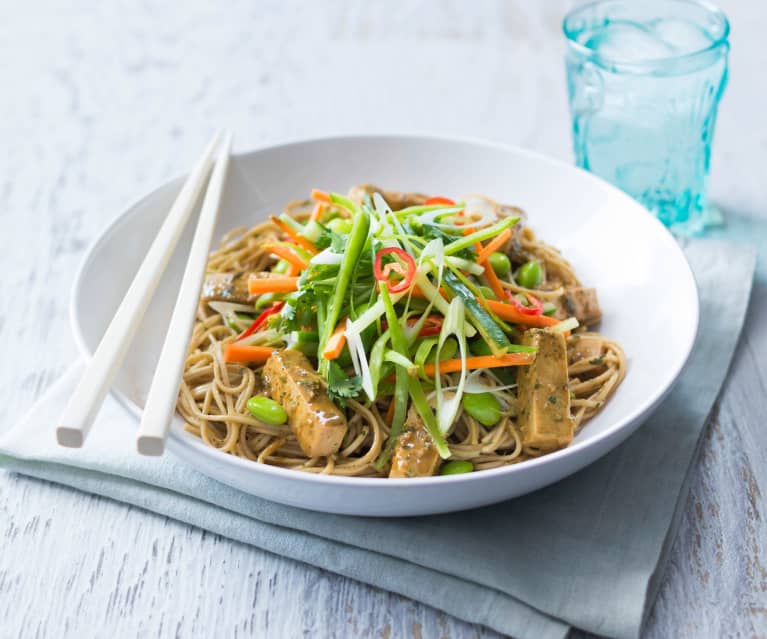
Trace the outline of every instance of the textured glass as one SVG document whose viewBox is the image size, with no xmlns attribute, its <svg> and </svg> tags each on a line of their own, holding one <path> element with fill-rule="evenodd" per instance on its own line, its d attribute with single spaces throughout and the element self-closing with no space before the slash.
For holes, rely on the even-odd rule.
<svg viewBox="0 0 767 639">
<path fill-rule="evenodd" d="M 725 15 L 711 5 L 683 0 L 606 1 L 582 6 L 565 17 L 564 30 L 567 40 L 566 68 L 576 162 L 579 166 L 603 177 L 640 201 L 677 234 L 696 234 L 717 218 L 708 203 L 706 191 L 717 106 L 726 84 L 729 28 Z"/>
</svg>

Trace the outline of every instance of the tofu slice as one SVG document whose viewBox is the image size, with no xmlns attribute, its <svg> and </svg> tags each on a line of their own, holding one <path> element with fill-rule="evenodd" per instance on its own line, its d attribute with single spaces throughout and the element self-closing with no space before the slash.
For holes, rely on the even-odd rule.
<svg viewBox="0 0 767 639">
<path fill-rule="evenodd" d="M 404 425 L 404 429 L 398 440 L 393 457 L 389 477 L 396 478 L 426 477 L 434 475 L 440 463 L 440 458 L 433 440 L 413 405 L 408 411 Z"/>
<path fill-rule="evenodd" d="M 538 347 L 534 363 L 529 366 L 520 368 L 517 376 L 519 405 L 518 410 L 518 424 L 520 428 L 524 445 L 548 452 L 565 447 L 573 440 L 574 424 L 570 412 L 570 396 L 568 383 L 566 343 L 563 334 L 539 329 L 530 329 L 524 335 L 522 344 Z"/>
<path fill-rule="evenodd" d="M 203 283 L 201 299 L 206 302 L 209 301 L 221 301 L 246 304 L 252 302 L 255 298 L 250 295 L 248 288 L 248 281 L 250 273 L 244 272 L 239 273 L 211 273 L 207 275 Z"/>
<path fill-rule="evenodd" d="M 601 320 L 602 314 L 597 297 L 596 289 L 592 288 L 574 287 L 566 287 L 563 294 L 556 303 L 557 309 L 554 316 L 560 319 L 565 319 L 571 317 L 576 317 L 581 324 L 588 326 L 596 323 Z"/>
<path fill-rule="evenodd" d="M 347 429 L 347 421 L 345 415 L 330 399 L 319 375 L 313 368 L 304 354 L 294 350 L 283 350 L 271 354 L 264 367 L 263 375 L 271 397 L 282 405 L 288 416 L 288 423 L 295 434 L 302 450 L 309 457 L 323 457 L 336 453 L 339 449 Z"/>
<path fill-rule="evenodd" d="M 586 337 L 576 336 L 579 338 L 572 343 L 568 352 L 569 363 L 572 364 L 576 362 L 585 360 L 590 361 L 601 359 L 604 345 L 603 339 L 596 337 Z"/>
</svg>

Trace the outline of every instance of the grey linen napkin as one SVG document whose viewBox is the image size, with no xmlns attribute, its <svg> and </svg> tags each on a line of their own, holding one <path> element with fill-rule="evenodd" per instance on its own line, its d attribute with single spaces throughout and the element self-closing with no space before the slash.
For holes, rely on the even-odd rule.
<svg viewBox="0 0 767 639">
<path fill-rule="evenodd" d="M 83 450 L 56 447 L 53 429 L 60 400 L 71 393 L 82 367 L 75 364 L 0 442 L 0 465 L 8 469 L 127 502 L 284 556 L 299 560 L 421 601 L 467 621 L 476 622 L 521 639 L 563 638 L 571 627 L 613 637 L 637 638 L 655 593 L 686 493 L 686 481 L 707 416 L 726 374 L 748 305 L 755 263 L 754 252 L 723 242 L 695 241 L 686 250 L 698 283 L 701 297 L 701 327 L 691 359 L 676 388 L 633 437 L 602 459 L 562 482 L 522 498 L 465 513 L 405 519 L 369 519 L 320 514 L 263 501 L 211 480 L 169 455 L 155 460 L 133 454 L 135 423 L 111 398 L 100 412 L 98 423 Z"/>
</svg>

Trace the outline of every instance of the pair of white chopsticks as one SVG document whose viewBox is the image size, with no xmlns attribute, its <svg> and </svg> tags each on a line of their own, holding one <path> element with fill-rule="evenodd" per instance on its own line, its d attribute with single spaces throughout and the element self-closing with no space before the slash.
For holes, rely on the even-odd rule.
<svg viewBox="0 0 767 639">
<path fill-rule="evenodd" d="M 169 425 L 175 406 L 210 246 L 220 207 L 231 148 L 231 133 L 218 133 L 213 139 L 186 181 L 150 247 L 133 280 L 67 405 L 56 432 L 58 444 L 70 447 L 81 447 L 91 428 L 94 419 L 119 369 L 163 273 L 203 189 L 207 186 L 181 285 L 159 360 L 150 388 L 137 436 L 137 449 L 143 455 L 163 455 Z"/>
</svg>

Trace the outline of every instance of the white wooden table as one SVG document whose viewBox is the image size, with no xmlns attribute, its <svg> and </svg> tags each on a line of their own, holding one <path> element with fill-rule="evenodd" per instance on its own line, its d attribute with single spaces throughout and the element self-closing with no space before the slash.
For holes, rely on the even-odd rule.
<svg viewBox="0 0 767 639">
<path fill-rule="evenodd" d="M 84 250 L 109 220 L 139 196 L 188 167 L 213 129 L 223 124 L 236 130 L 239 150 L 302 136 L 349 132 L 425 132 L 478 136 L 518 144 L 570 159 L 570 147 L 559 24 L 569 3 L 563 0 L 444 2 L 187 2 L 181 3 L 79 3 L 72 10 L 39 2 L 0 7 L 0 141 L 0 382 L 3 427 L 14 422 L 77 354 L 66 323 L 69 289 Z M 0 637 L 76 637 L 259 636 L 282 637 L 489 637 L 497 635 L 412 602 L 137 509 L 42 482 L 0 473 Z M 709 429 L 660 594 L 645 634 L 649 637 L 767 636 L 767 436 L 767 284 L 758 285 L 733 371 Z M 721 0 L 733 23 L 732 79 L 718 121 L 711 192 L 730 216 L 767 216 L 767 58 L 763 42 L 767 27 L 766 6 L 744 0 Z"/>
</svg>

